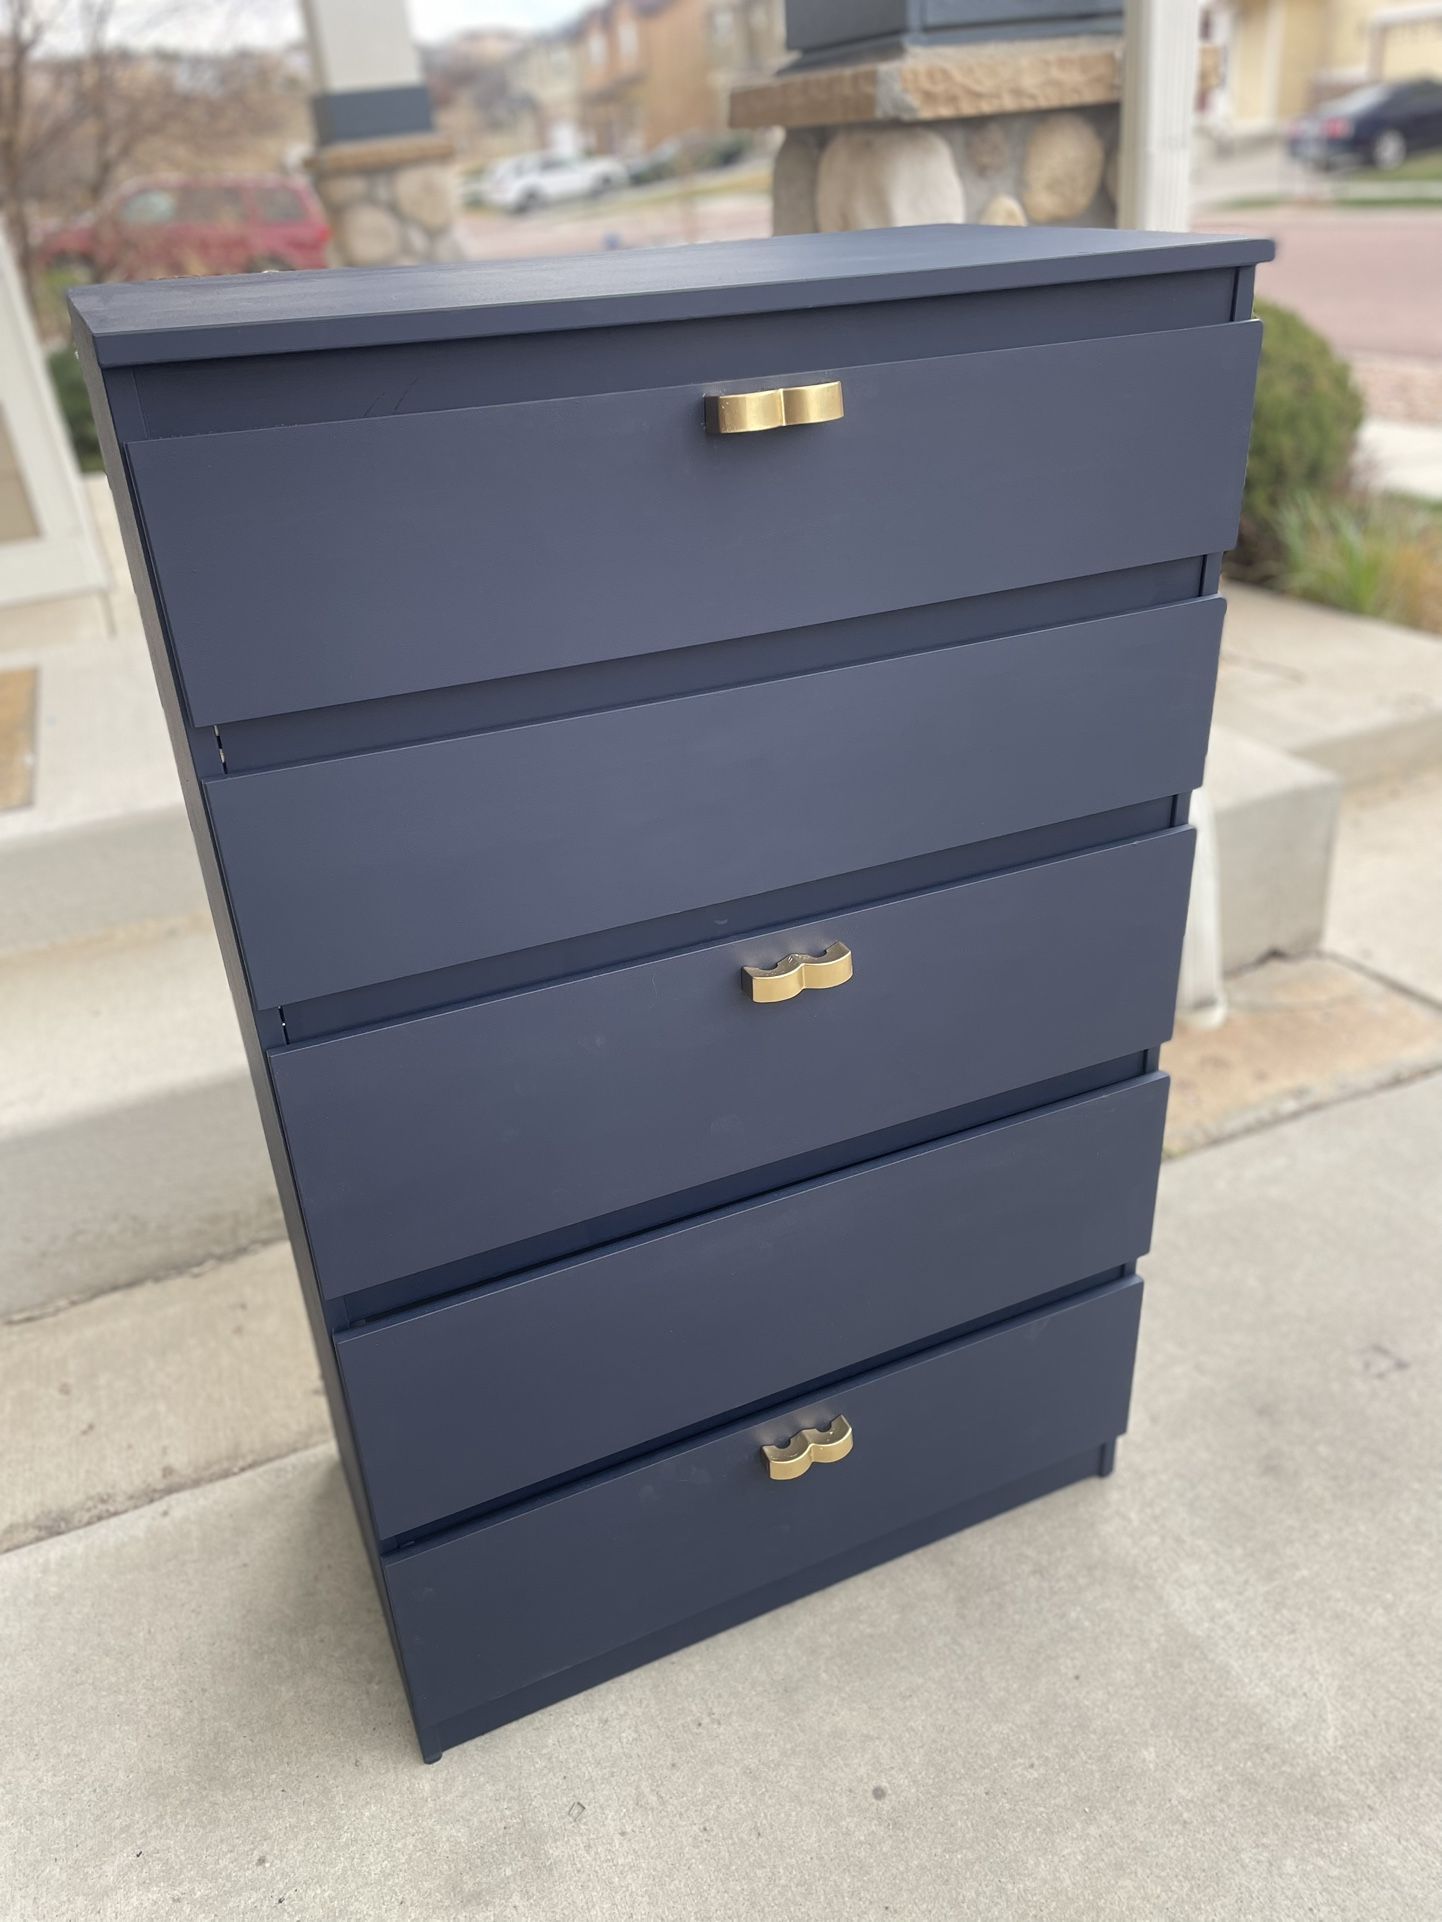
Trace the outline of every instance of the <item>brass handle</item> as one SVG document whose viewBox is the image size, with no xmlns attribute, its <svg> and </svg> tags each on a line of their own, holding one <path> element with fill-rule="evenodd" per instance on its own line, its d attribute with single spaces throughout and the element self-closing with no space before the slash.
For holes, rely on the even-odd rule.
<svg viewBox="0 0 1442 1922">
<path fill-rule="evenodd" d="M 853 1445 L 853 1432 L 846 1418 L 839 1415 L 827 1429 L 805 1428 L 789 1442 L 781 1445 L 764 1445 L 761 1452 L 767 1463 L 770 1478 L 776 1480 L 794 1479 L 806 1474 L 813 1462 L 829 1463 L 841 1460 L 851 1452 Z"/>
<path fill-rule="evenodd" d="M 705 396 L 705 424 L 707 433 L 723 435 L 762 432 L 778 428 L 821 423 L 844 418 L 843 390 L 840 381 L 829 381 L 805 386 L 785 387 L 728 395 Z"/>
<path fill-rule="evenodd" d="M 820 958 L 798 953 L 789 954 L 771 966 L 762 968 L 747 965 L 742 969 L 753 1001 L 764 1003 L 782 1002 L 795 997 L 807 989 L 825 989 L 840 985 L 851 979 L 853 974 L 853 953 L 843 941 L 829 944 Z"/>
</svg>

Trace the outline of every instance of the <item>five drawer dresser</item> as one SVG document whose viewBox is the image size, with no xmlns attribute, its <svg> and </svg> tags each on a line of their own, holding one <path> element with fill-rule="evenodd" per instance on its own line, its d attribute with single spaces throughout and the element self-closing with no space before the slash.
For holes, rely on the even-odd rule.
<svg viewBox="0 0 1442 1922">
<path fill-rule="evenodd" d="M 425 1756 L 843 1576 L 1109 1467 L 1127 1412 L 1166 1098 L 1157 1052 L 1170 1030 L 1221 624 L 1219 561 L 1236 534 L 1259 340 L 1250 294 L 1265 242 L 1109 232 L 940 227 L 526 262 L 93 287 L 73 295 L 76 329 L 351 1488 Z"/>
</svg>

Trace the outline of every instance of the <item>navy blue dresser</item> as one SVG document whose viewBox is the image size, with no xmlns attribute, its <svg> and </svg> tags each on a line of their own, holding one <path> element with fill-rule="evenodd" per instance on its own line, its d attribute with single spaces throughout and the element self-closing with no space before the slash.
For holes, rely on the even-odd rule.
<svg viewBox="0 0 1442 1922">
<path fill-rule="evenodd" d="M 425 1755 L 868 1565 L 1110 1466 L 1127 1411 L 1165 1103 L 1156 1052 L 1169 1033 L 1221 624 L 1218 565 L 1236 530 L 1258 344 L 1250 284 L 1265 243 L 1087 231 L 933 228 L 559 260 L 89 288 L 73 296 L 79 341 L 347 1469 Z"/>
</svg>

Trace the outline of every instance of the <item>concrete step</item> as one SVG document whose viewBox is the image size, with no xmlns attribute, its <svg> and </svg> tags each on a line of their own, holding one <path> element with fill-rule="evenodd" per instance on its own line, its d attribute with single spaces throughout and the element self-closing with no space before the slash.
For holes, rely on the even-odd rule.
<svg viewBox="0 0 1442 1922">
<path fill-rule="evenodd" d="M 279 1235 L 281 1217 L 214 935 L 204 922 L 192 921 L 0 960 L 0 1220 L 0 1316 L 174 1272 Z"/>
<path fill-rule="evenodd" d="M 1252 740 L 1329 768 L 1349 785 L 1409 774 L 1442 763 L 1442 638 L 1229 582 L 1224 586 L 1228 605 L 1216 713 L 1217 723 Z"/>
<path fill-rule="evenodd" d="M 323 1442 L 329 1433 L 327 1412 L 290 1250 L 280 1242 L 202 1269 L 125 1289 L 0 1327 L 0 1373 L 6 1381 L 7 1472 L 0 1480 L 0 1552 L 90 1523 Z"/>
<path fill-rule="evenodd" d="M 1228 973 L 1274 955 L 1299 955 L 1315 950 L 1323 933 L 1342 786 L 1337 776 L 1318 765 L 1218 725 L 1211 735 L 1205 781 L 1216 814 L 1221 907 L 1222 965 Z"/>
<path fill-rule="evenodd" d="M 1326 948 L 1398 983 L 1412 994 L 1442 1008 L 1442 767 L 1409 780 L 1382 783 L 1348 793 L 1343 809 L 1325 942 Z"/>
<path fill-rule="evenodd" d="M 198 863 L 191 843 L 172 757 L 142 638 L 134 625 L 100 639 L 5 652 L 5 668 L 33 665 L 38 674 L 33 804 L 0 812 L 0 956 L 92 938 L 149 922 L 193 915 L 205 905 Z"/>
<path fill-rule="evenodd" d="M 0 956 L 194 914 L 204 906 L 200 878 L 110 496 L 101 476 L 87 480 L 95 521 L 112 570 L 111 592 L 0 610 L 0 670 L 34 666 L 38 676 L 34 793 L 31 805 L 0 812 Z"/>
</svg>

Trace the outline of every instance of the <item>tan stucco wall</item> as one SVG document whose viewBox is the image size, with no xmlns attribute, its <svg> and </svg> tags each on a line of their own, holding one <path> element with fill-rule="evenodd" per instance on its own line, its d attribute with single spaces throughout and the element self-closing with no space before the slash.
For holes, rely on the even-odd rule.
<svg viewBox="0 0 1442 1922">
<path fill-rule="evenodd" d="M 1275 30 L 1271 16 L 1282 11 L 1287 0 L 1240 0 L 1232 9 L 1227 71 L 1232 119 L 1245 126 L 1273 118 L 1273 104 L 1269 96 L 1269 71 L 1273 58 L 1271 37 Z"/>
<path fill-rule="evenodd" d="M 712 83 L 708 41 L 708 8 L 705 0 L 674 0 L 645 19 L 646 47 L 646 143 L 649 149 L 682 134 L 718 131 L 724 124 L 724 97 Z"/>
<path fill-rule="evenodd" d="M 1278 118 L 1285 120 L 1306 111 L 1315 103 L 1315 78 L 1330 67 L 1331 16 L 1332 10 L 1329 0 L 1287 0 L 1280 71 Z"/>
<path fill-rule="evenodd" d="M 1377 35 L 1378 72 L 1382 78 L 1401 79 L 1424 75 L 1442 78 L 1442 17 L 1434 20 L 1400 23 L 1384 27 Z"/>
<path fill-rule="evenodd" d="M 1285 120 L 1312 107 L 1319 98 L 1372 74 L 1389 79 L 1442 71 L 1442 19 L 1400 23 L 1373 30 L 1374 17 L 1397 5 L 1399 0 L 1232 0 L 1228 80 L 1232 119 L 1242 125 Z"/>
</svg>

